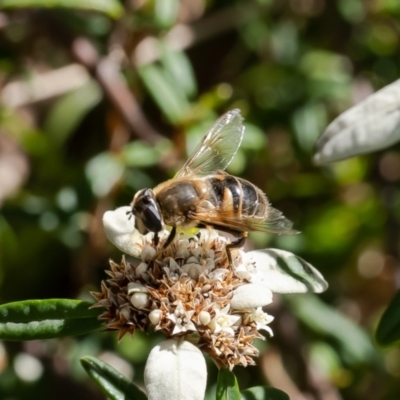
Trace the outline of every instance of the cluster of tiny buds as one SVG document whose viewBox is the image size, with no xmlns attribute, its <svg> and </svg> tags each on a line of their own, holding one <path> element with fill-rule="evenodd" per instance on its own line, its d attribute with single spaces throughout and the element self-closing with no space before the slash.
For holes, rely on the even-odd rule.
<svg viewBox="0 0 400 400">
<path fill-rule="evenodd" d="M 136 329 L 147 331 L 151 328 L 164 333 L 167 338 L 187 336 L 202 350 L 208 353 L 218 365 L 233 366 L 237 364 L 249 365 L 254 363 L 252 358 L 259 353 L 252 343 L 255 338 L 262 338 L 257 329 L 265 329 L 272 333 L 267 325 L 273 318 L 258 308 L 250 307 L 243 309 L 235 308 L 232 301 L 235 290 L 248 282 L 238 276 L 226 256 L 226 239 L 220 236 L 214 231 L 203 231 L 197 236 L 175 240 L 171 246 L 160 253 L 149 241 L 143 244 L 140 262 L 136 265 L 123 258 L 121 264 L 111 262 L 111 269 L 108 273 L 109 277 L 102 285 L 102 293 L 92 293 L 97 301 L 97 306 L 106 308 L 106 312 L 101 315 L 110 329 L 120 330 L 120 337 L 127 333 L 133 334 Z M 240 251 L 236 257 L 236 263 L 240 262 Z"/>
</svg>

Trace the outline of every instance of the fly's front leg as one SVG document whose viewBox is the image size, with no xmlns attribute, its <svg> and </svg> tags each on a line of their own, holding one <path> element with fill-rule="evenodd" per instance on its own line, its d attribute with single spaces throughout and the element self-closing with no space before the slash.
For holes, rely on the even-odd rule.
<svg viewBox="0 0 400 400">
<path fill-rule="evenodd" d="M 157 250 L 157 251 L 153 259 L 154 260 L 156 260 L 161 253 L 162 255 L 163 250 L 165 250 L 173 241 L 176 236 L 176 227 L 173 227 L 166 240 L 162 246 L 161 249 L 157 249 L 157 248 L 159 241 L 158 233 L 155 233 L 153 242 Z"/>
<path fill-rule="evenodd" d="M 236 239 L 230 243 L 226 245 L 226 251 L 228 259 L 230 265 L 233 266 L 232 260 L 231 249 L 243 247 L 247 238 L 248 234 L 247 232 L 234 232 L 236 233 L 232 233 L 235 235 Z"/>
<path fill-rule="evenodd" d="M 171 231 L 166 241 L 163 245 L 163 249 L 166 249 L 173 241 L 176 235 L 176 226 L 174 226 Z"/>
</svg>

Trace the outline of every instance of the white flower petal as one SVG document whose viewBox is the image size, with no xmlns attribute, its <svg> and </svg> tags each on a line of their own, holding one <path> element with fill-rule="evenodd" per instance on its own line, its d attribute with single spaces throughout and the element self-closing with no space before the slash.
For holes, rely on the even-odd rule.
<svg viewBox="0 0 400 400">
<path fill-rule="evenodd" d="M 346 111 L 333 121 L 318 140 L 316 144 L 318 151 L 314 157 L 314 161 L 318 164 L 322 164 L 336 161 L 356 155 L 374 151 L 390 146 L 400 140 L 400 79 L 376 92 L 363 101 Z"/>
<path fill-rule="evenodd" d="M 128 206 L 121 207 L 113 211 L 107 211 L 103 216 L 103 224 L 106 236 L 115 246 L 123 252 L 139 259 L 141 252 L 144 242 L 144 236 L 139 233 L 135 228 L 134 219 L 133 215 L 129 216 L 127 213 L 132 209 Z"/>
<path fill-rule="evenodd" d="M 272 302 L 272 292 L 266 286 L 262 284 L 250 283 L 238 287 L 234 292 L 233 297 L 231 301 L 231 308 L 239 310 L 249 308 L 255 308 L 264 306 Z"/>
<path fill-rule="evenodd" d="M 257 250 L 247 253 L 246 257 L 250 264 L 255 263 L 256 268 L 251 273 L 252 277 L 251 281 L 254 281 L 267 287 L 275 293 L 299 293 L 314 292 L 319 293 L 325 291 L 328 285 L 319 271 L 302 259 L 292 253 L 283 250 L 275 249 L 266 249 L 264 250 Z"/>
<path fill-rule="evenodd" d="M 147 360 L 144 376 L 146 390 L 149 400 L 163 400 L 168 399 L 191 400 L 203 400 L 205 393 L 207 377 L 207 371 L 204 358 L 200 350 L 192 344 L 186 341 L 179 341 L 172 339 L 162 342 L 153 348 Z"/>
</svg>

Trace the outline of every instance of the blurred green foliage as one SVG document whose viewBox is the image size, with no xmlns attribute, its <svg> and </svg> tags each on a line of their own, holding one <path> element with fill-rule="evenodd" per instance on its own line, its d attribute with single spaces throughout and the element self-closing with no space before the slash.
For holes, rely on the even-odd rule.
<svg viewBox="0 0 400 400">
<path fill-rule="evenodd" d="M 106 241 L 100 219 L 105 211 L 129 203 L 135 191 L 172 177 L 218 115 L 232 108 L 240 108 L 246 119 L 246 134 L 242 147 L 227 171 L 246 178 L 264 190 L 275 207 L 283 211 L 303 234 L 291 238 L 252 234 L 247 247 L 276 247 L 294 252 L 321 270 L 331 287 L 323 296 L 291 298 L 275 302 L 268 311 L 275 316 L 273 338 L 261 344 L 260 368 L 236 368 L 240 388 L 268 383 L 294 396 L 302 391 L 312 398 L 375 399 L 395 399 L 400 393 L 400 349 L 377 349 L 372 343 L 374 327 L 399 285 L 400 214 L 399 209 L 400 147 L 318 168 L 312 165 L 313 144 L 320 133 L 333 118 L 373 91 L 400 77 L 399 49 L 400 2 L 393 0 L 311 0 L 307 1 L 265 0 L 210 1 L 201 0 L 87 1 L 30 1 L 4 0 L 0 2 L 0 270 L 0 303 L 19 300 L 61 297 L 90 300 L 89 290 L 97 291 L 110 257 L 119 260 L 121 254 Z M 119 345 L 113 333 L 96 334 L 45 342 L 3 343 L 0 347 L 0 399 L 68 399 L 73 398 L 100 399 L 105 398 L 84 374 L 78 360 L 83 355 L 99 356 L 141 385 L 146 356 L 158 338 L 137 334 L 134 340 L 125 337 Z M 43 374 L 31 381 L 16 361 L 20 354 L 30 354 L 42 364 Z M 210 364 L 210 387 L 216 384 L 216 369 Z M 319 370 L 318 380 L 304 373 Z M 291 393 L 283 382 L 291 382 Z"/>
</svg>

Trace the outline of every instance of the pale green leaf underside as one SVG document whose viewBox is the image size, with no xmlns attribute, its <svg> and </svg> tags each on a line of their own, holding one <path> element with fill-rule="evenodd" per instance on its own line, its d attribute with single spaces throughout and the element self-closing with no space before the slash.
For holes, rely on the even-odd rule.
<svg viewBox="0 0 400 400">
<path fill-rule="evenodd" d="M 400 79 L 376 92 L 363 101 L 343 113 L 330 124 L 318 140 L 316 144 L 317 150 L 314 159 L 317 164 L 323 164 L 340 160 L 357 155 L 376 151 L 390 146 L 400 140 Z"/>
<path fill-rule="evenodd" d="M 328 284 L 318 270 L 301 258 L 287 251 L 276 249 L 265 249 L 253 251 L 248 253 L 251 258 L 256 262 L 257 268 L 261 276 L 265 276 L 264 281 L 260 282 L 269 288 L 272 292 L 281 293 L 299 293 L 314 292 L 319 293 L 327 290 Z"/>
</svg>

